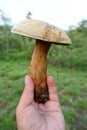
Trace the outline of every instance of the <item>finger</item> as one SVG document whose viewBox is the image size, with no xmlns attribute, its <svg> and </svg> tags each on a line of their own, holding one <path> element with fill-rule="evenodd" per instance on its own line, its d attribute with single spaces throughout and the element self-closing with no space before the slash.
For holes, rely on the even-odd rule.
<svg viewBox="0 0 87 130">
<path fill-rule="evenodd" d="M 32 80 L 30 76 L 26 76 L 25 79 L 25 87 L 20 100 L 19 104 L 23 106 L 21 107 L 25 107 L 31 104 L 34 98 L 34 85 Z"/>
<path fill-rule="evenodd" d="M 58 100 L 57 92 L 55 82 L 52 76 L 49 76 L 47 79 L 48 88 L 49 94 L 49 100 L 54 101 L 58 101 Z"/>
</svg>

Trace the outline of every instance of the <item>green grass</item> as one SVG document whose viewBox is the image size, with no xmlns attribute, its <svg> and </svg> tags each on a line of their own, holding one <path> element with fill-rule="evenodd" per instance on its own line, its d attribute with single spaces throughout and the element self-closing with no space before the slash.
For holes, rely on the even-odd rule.
<svg viewBox="0 0 87 130">
<path fill-rule="evenodd" d="M 66 123 L 67 129 L 68 130 L 87 130 L 87 72 L 85 71 L 61 67 L 50 64 L 48 66 L 48 75 L 52 75 L 54 78 L 55 79 L 59 97 L 62 108 Z M 16 129 L 15 110 L 23 90 L 24 84 L 24 77 L 28 74 L 29 64 L 29 63 L 26 59 L 25 61 L 18 59 L 20 60 L 13 60 L 15 61 L 9 60 L 5 61 L 1 60 L 0 63 L 0 130 L 16 130 Z"/>
</svg>

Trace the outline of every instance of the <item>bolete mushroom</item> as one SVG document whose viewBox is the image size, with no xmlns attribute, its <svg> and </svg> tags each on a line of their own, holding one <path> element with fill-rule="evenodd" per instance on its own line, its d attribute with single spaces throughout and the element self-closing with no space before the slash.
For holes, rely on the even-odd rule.
<svg viewBox="0 0 87 130">
<path fill-rule="evenodd" d="M 49 24 L 47 22 L 43 22 L 38 20 L 31 19 L 27 19 L 19 23 L 14 27 L 12 28 L 12 32 L 18 34 L 22 35 L 36 39 L 35 47 L 34 50 L 31 61 L 30 65 L 29 74 L 33 80 L 35 85 L 35 89 L 34 98 L 36 102 L 41 103 L 45 103 L 48 99 L 49 101 L 49 97 L 47 83 L 47 54 L 51 45 L 51 43 L 63 45 L 67 45 L 71 44 L 71 40 L 69 38 L 66 34 L 65 32 L 64 32 L 59 28 Z"/>
</svg>

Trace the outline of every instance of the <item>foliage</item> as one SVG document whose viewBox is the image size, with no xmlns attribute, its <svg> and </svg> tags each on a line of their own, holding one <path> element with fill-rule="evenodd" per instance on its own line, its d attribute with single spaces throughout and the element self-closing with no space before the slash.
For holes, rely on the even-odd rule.
<svg viewBox="0 0 87 130">
<path fill-rule="evenodd" d="M 29 19 L 31 19 L 32 13 L 29 11 L 27 14 L 26 18 Z"/>
<path fill-rule="evenodd" d="M 7 14 L 1 9 L 0 10 L 0 15 L 1 19 L 3 22 L 4 26 L 7 25 L 11 25 L 9 23 L 11 22 L 11 18 L 9 18 Z"/>
</svg>

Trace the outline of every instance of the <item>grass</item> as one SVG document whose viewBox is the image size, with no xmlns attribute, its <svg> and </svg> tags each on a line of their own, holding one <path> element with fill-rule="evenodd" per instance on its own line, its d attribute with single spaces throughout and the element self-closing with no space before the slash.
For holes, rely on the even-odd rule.
<svg viewBox="0 0 87 130">
<path fill-rule="evenodd" d="M 66 68 L 49 64 L 48 67 L 48 75 L 52 75 L 54 78 L 55 79 L 59 97 L 62 108 L 66 123 L 67 129 L 68 130 L 87 130 L 87 75 L 86 71 L 83 71 L 74 69 Z M 16 130 L 16 126 L 15 113 L 16 107 L 20 98 L 21 94 L 23 90 L 24 84 L 24 79 L 25 75 L 27 75 L 29 67 L 29 63 L 26 59 L 25 61 L 21 60 L 22 61 L 18 60 L 13 61 L 11 60 L 6 60 L 8 61 L 1 60 L 0 63 L 0 130 Z"/>
</svg>

